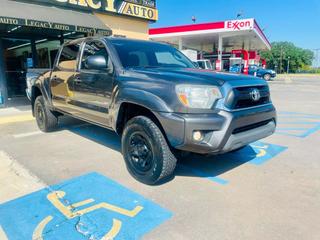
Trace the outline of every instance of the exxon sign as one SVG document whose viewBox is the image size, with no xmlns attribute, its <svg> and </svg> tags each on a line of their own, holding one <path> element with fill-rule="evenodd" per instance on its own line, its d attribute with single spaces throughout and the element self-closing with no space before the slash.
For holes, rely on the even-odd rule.
<svg viewBox="0 0 320 240">
<path fill-rule="evenodd" d="M 247 30 L 253 29 L 254 25 L 254 19 L 245 19 L 241 20 L 237 20 L 227 21 L 225 23 L 225 29 L 232 31 Z"/>
</svg>

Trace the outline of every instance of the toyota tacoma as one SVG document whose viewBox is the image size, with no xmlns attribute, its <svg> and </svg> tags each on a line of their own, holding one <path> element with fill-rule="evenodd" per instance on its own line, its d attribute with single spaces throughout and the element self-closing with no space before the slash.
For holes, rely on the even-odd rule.
<svg viewBox="0 0 320 240">
<path fill-rule="evenodd" d="M 133 177 L 146 184 L 156 184 L 173 176 L 178 156 L 185 152 L 201 154 L 220 154 L 236 150 L 274 133 L 276 125 L 276 111 L 271 101 L 268 84 L 262 79 L 242 75 L 218 73 L 196 68 L 192 62 L 178 50 L 166 44 L 153 42 L 109 37 L 95 37 L 75 40 L 64 44 L 59 51 L 52 70 L 39 75 L 31 86 L 31 99 L 33 114 L 40 129 L 45 132 L 52 131 L 58 127 L 59 116 L 67 115 L 113 130 L 122 138 L 122 153 L 128 170 Z"/>
</svg>

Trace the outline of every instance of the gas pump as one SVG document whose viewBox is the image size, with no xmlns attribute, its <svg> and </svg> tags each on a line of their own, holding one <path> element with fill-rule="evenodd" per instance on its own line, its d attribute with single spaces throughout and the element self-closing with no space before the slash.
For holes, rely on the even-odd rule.
<svg viewBox="0 0 320 240">
<path fill-rule="evenodd" d="M 232 53 L 236 58 L 238 58 L 242 59 L 241 68 L 241 72 L 244 74 L 248 75 L 248 71 L 249 65 L 248 66 L 249 56 L 248 51 L 244 50 L 245 49 L 242 49 L 238 50 L 232 50 L 231 54 Z M 243 71 L 242 68 L 242 63 L 243 65 Z M 240 57 L 241 56 L 243 57 Z"/>
</svg>

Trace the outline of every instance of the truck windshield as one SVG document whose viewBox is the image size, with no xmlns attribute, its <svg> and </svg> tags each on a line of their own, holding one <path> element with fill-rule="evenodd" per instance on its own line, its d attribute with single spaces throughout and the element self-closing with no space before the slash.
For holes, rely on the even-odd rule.
<svg viewBox="0 0 320 240">
<path fill-rule="evenodd" d="M 194 64 L 186 56 L 176 49 L 170 46 L 163 44 L 153 42 L 143 41 L 136 41 L 121 39 L 113 39 L 111 41 L 117 52 L 121 62 L 124 68 L 175 68 L 195 68 Z"/>
</svg>

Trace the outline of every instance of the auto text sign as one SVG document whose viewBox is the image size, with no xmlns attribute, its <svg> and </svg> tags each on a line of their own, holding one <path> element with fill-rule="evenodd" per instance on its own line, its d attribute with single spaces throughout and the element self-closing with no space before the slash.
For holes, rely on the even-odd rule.
<svg viewBox="0 0 320 240">
<path fill-rule="evenodd" d="M 13 240 L 28 239 L 46 240 L 61 239 L 73 240 L 90 239 L 104 240 L 113 239 L 139 239 L 145 234 L 172 216 L 170 212 L 152 202 L 111 180 L 97 173 L 92 173 L 62 183 L 0 205 L 0 229 L 7 239 Z"/>
<path fill-rule="evenodd" d="M 225 21 L 225 29 L 232 31 L 247 30 L 253 29 L 254 27 L 254 19 L 244 19 L 242 20 L 235 20 Z"/>
<path fill-rule="evenodd" d="M 37 4 L 42 4 L 52 6 L 59 6 L 69 8 L 76 10 L 76 9 L 88 11 L 95 11 L 103 13 L 115 13 L 149 20 L 154 21 L 158 20 L 158 11 L 156 7 L 156 0 L 94 0 L 96 1 L 90 0 L 76 0 L 78 1 L 72 0 L 30 0 L 27 2 L 31 2 Z M 14 0 L 17 1 L 26 1 L 24 0 Z"/>
</svg>

